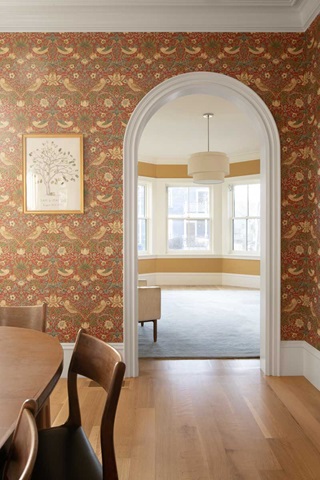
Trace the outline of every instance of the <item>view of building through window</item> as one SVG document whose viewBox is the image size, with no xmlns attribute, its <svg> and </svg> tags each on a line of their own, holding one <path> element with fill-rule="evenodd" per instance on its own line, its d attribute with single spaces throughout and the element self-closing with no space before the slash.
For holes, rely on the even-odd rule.
<svg viewBox="0 0 320 480">
<path fill-rule="evenodd" d="M 147 252 L 147 186 L 140 184 L 138 186 L 138 223 L 137 227 L 138 235 L 138 252 Z"/>
<path fill-rule="evenodd" d="M 234 185 L 232 189 L 233 193 L 232 235 L 232 250 L 242 252 L 260 252 L 260 184 L 256 183 L 250 184 Z"/>
<path fill-rule="evenodd" d="M 210 191 L 209 187 L 195 187 L 167 187 L 168 215 L 168 250 L 185 250 L 183 251 L 197 250 L 206 251 L 210 249 Z"/>
</svg>

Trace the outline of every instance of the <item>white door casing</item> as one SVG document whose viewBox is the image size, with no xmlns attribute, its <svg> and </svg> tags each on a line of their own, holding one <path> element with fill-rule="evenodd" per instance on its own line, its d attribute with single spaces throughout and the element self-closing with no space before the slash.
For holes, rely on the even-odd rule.
<svg viewBox="0 0 320 480">
<path fill-rule="evenodd" d="M 150 119 L 163 105 L 179 97 L 198 94 L 210 95 L 223 97 L 233 103 L 250 118 L 260 140 L 261 188 L 261 292 L 260 311 L 261 315 L 260 344 L 260 363 L 262 371 L 267 375 L 280 375 L 280 248 L 280 142 L 277 126 L 268 107 L 254 91 L 239 81 L 223 74 L 207 72 L 194 72 L 179 75 L 168 79 L 151 90 L 138 104 L 127 125 L 124 141 L 124 276 L 123 294 L 124 336 L 124 355 L 127 368 L 126 373 L 128 377 L 138 376 L 138 332 L 137 311 L 138 307 L 137 292 L 138 263 L 137 248 L 137 183 L 138 147 L 143 130 Z"/>
</svg>

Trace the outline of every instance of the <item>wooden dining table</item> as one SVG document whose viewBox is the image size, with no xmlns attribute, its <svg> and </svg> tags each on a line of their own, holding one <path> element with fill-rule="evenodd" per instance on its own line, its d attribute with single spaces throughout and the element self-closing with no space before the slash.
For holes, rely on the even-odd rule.
<svg viewBox="0 0 320 480">
<path fill-rule="evenodd" d="M 37 404 L 37 413 L 40 412 L 61 375 L 63 364 L 63 351 L 58 339 L 39 331 L 23 328 L 0 326 L 0 450 L 13 433 L 20 408 L 25 399 L 34 398 Z"/>
</svg>

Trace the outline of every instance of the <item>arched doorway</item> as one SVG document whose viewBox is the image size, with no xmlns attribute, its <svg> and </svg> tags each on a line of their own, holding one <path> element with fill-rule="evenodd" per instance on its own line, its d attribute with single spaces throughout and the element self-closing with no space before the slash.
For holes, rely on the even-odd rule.
<svg viewBox="0 0 320 480">
<path fill-rule="evenodd" d="M 261 151 L 260 155 L 261 165 L 261 296 L 260 328 L 261 342 L 260 348 L 261 356 L 260 366 L 266 375 L 280 375 L 280 143 L 277 127 L 269 109 L 259 96 L 252 90 L 237 80 L 222 74 L 206 72 L 195 72 L 179 75 L 167 80 L 150 91 L 140 102 L 133 113 L 127 127 L 124 142 L 124 350 L 128 376 L 138 376 L 137 303 L 137 217 L 137 178 L 138 148 L 141 135 L 147 123 L 154 113 L 165 104 L 179 97 L 194 94 L 203 94 L 220 96 L 234 103 L 254 121 L 260 139 Z"/>
</svg>

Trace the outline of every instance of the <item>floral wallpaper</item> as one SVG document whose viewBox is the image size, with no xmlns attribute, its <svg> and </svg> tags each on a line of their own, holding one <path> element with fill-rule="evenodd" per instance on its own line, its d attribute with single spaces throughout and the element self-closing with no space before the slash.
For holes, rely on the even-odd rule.
<svg viewBox="0 0 320 480">
<path fill-rule="evenodd" d="M 320 41 L 318 19 L 306 33 L 16 33 L 0 33 L 0 304 L 17 305 L 48 301 L 48 331 L 64 342 L 74 341 L 78 328 L 83 325 L 94 335 L 111 342 L 123 342 L 122 278 L 123 262 L 123 210 L 122 145 L 127 123 L 137 104 L 150 89 L 172 76 L 193 71 L 215 71 L 231 76 L 246 84 L 258 93 L 273 113 L 281 136 L 282 164 L 282 339 L 304 339 L 320 349 L 319 290 L 320 283 L 319 260 L 319 154 L 317 122 L 317 109 L 319 105 L 319 69 L 316 56 Z M 82 133 L 84 137 L 84 168 L 85 214 L 58 215 L 23 214 L 22 149 L 22 134 L 66 133 Z"/>
</svg>

